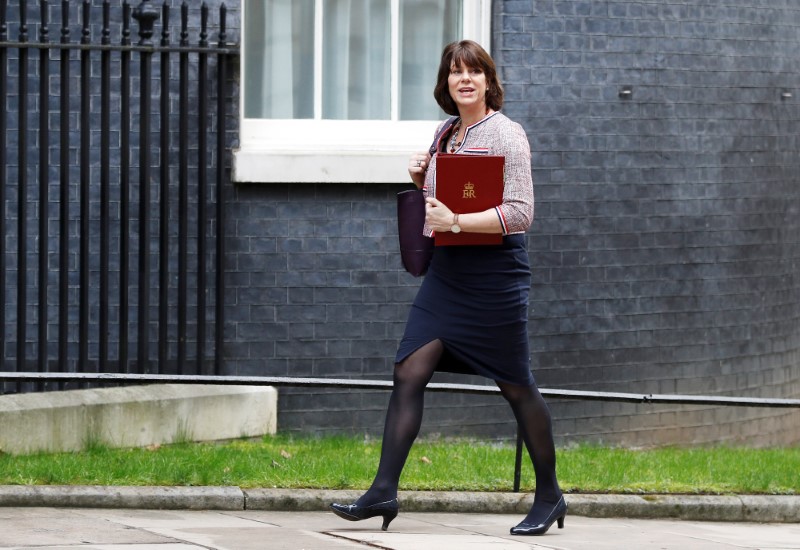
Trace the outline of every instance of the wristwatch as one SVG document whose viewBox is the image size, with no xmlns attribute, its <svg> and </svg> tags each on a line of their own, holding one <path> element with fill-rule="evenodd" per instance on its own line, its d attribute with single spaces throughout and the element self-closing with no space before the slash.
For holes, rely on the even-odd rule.
<svg viewBox="0 0 800 550">
<path fill-rule="evenodd" d="M 454 214 L 453 223 L 450 228 L 451 233 L 456 233 L 456 234 L 461 232 L 461 228 L 459 224 L 458 223 L 458 218 L 459 214 L 455 213 Z"/>
</svg>

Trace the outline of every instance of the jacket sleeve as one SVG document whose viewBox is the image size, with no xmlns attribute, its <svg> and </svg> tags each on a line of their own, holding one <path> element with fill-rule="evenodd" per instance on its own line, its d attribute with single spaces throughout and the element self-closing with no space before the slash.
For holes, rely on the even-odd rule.
<svg viewBox="0 0 800 550">
<path fill-rule="evenodd" d="M 517 123 L 511 122 L 509 129 L 498 136 L 499 143 L 496 152 L 505 156 L 505 182 L 503 203 L 495 208 L 502 226 L 503 234 L 521 233 L 526 231 L 530 226 L 533 220 L 534 210 L 534 197 L 531 167 L 531 155 L 529 142 L 523 128 Z"/>
</svg>

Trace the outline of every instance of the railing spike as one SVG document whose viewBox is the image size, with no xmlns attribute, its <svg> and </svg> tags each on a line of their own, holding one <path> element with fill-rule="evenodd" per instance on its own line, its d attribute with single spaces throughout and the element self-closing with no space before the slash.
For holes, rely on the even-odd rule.
<svg viewBox="0 0 800 550">
<path fill-rule="evenodd" d="M 133 11 L 132 16 L 139 24 L 139 34 L 140 40 L 139 45 L 144 46 L 153 46 L 152 39 L 154 31 L 154 25 L 156 20 L 160 17 L 158 9 L 148 0 L 143 0 Z"/>
<path fill-rule="evenodd" d="M 40 42 L 45 44 L 48 40 L 49 32 L 49 17 L 48 19 L 49 9 L 48 0 L 41 0 L 40 7 L 40 17 L 41 21 L 40 28 Z"/>
</svg>

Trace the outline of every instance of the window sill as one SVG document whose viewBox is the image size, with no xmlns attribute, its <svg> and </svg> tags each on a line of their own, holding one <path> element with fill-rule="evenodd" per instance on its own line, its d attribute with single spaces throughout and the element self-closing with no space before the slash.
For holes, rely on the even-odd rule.
<svg viewBox="0 0 800 550">
<path fill-rule="evenodd" d="M 410 152 L 378 151 L 289 151 L 246 149 L 240 149 L 233 152 L 233 165 L 232 178 L 234 182 L 267 183 L 301 183 L 305 182 L 324 183 L 407 183 L 411 181 L 406 168 Z"/>
<path fill-rule="evenodd" d="M 411 181 L 407 171 L 408 160 L 412 152 L 426 150 L 438 125 L 437 121 L 340 121 L 243 119 L 240 130 L 240 148 L 233 152 L 232 181 L 274 183 L 278 182 L 361 183 L 401 183 Z"/>
</svg>

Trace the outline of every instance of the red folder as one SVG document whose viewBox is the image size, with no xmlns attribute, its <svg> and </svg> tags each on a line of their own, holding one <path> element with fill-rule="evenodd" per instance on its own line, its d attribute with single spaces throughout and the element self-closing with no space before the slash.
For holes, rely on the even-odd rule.
<svg viewBox="0 0 800 550">
<path fill-rule="evenodd" d="M 498 156 L 438 153 L 436 161 L 436 198 L 455 213 L 462 214 L 484 211 L 502 204 L 504 185 L 504 156 Z M 491 245 L 502 244 L 503 238 L 501 234 L 470 233 L 466 232 L 455 233 L 447 231 L 434 233 L 436 246 L 449 245 Z"/>
</svg>

